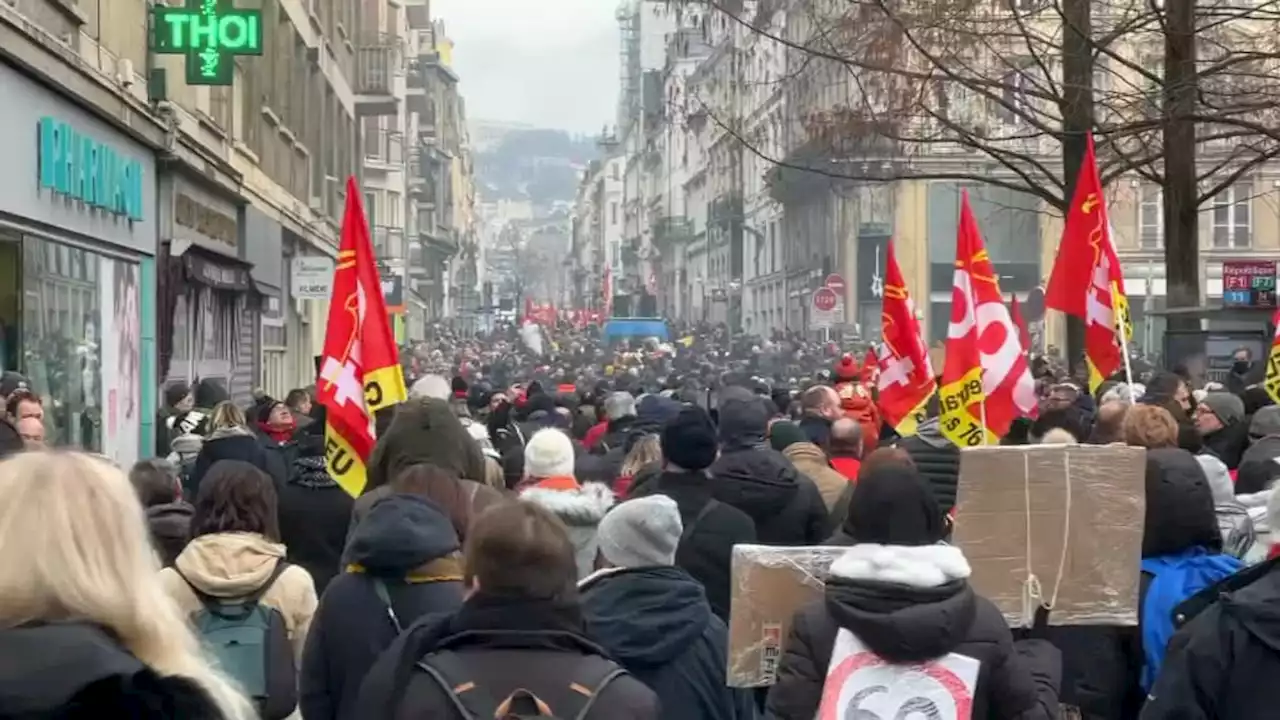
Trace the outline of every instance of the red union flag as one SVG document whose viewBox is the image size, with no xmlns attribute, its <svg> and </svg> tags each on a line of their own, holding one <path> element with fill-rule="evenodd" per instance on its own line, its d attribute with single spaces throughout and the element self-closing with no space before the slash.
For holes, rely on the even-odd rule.
<svg viewBox="0 0 1280 720">
<path fill-rule="evenodd" d="M 353 177 L 348 179 L 346 203 L 317 389 L 317 399 L 326 409 L 326 465 L 332 477 L 352 496 L 358 496 L 364 491 L 367 479 L 366 464 L 374 446 L 374 412 L 405 400 L 406 392 L 397 349 L 388 321 L 381 284 L 361 202 L 362 195 Z"/>
<path fill-rule="evenodd" d="M 1090 373 L 1090 389 L 1095 392 L 1100 384 L 1124 368 L 1124 344 L 1132 335 L 1122 272 L 1114 247 L 1107 208 L 1097 167 L 1092 135 L 1087 138 L 1086 154 L 1080 169 L 1076 189 L 1066 216 L 1061 243 L 1045 294 L 1045 305 L 1085 321 L 1085 353 Z"/>
<path fill-rule="evenodd" d="M 926 406 L 935 389 L 936 383 L 912 304 L 891 241 L 887 246 L 882 305 L 882 339 L 878 355 L 878 402 L 884 421 L 904 436 L 913 434 L 919 421 L 923 418 Z"/>
<path fill-rule="evenodd" d="M 1018 334 L 1003 300 L 995 272 L 984 245 L 965 192 L 962 196 L 951 314 L 942 384 L 939 394 L 941 415 L 939 430 L 958 447 L 971 447 L 994 442 L 1005 435 L 1015 418 L 1034 415 L 1036 408 L 1034 386 Z"/>
</svg>

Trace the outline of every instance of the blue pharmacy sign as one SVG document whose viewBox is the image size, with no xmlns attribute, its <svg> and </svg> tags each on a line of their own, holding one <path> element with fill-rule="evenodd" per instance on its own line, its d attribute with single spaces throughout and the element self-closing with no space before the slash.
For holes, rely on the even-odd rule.
<svg viewBox="0 0 1280 720">
<path fill-rule="evenodd" d="M 143 221 L 143 170 L 140 162 L 119 153 L 111 146 L 77 131 L 69 124 L 52 117 L 44 116 L 38 123 L 39 158 L 38 165 L 38 182 L 40 188 L 79 202 L 88 208 L 98 210 L 132 221 Z"/>
</svg>

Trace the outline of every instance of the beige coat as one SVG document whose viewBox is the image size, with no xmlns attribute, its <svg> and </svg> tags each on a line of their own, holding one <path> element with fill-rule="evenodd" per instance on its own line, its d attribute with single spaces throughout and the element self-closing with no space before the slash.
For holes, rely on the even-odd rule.
<svg viewBox="0 0 1280 720">
<path fill-rule="evenodd" d="M 838 500 L 849 485 L 849 480 L 829 465 L 827 455 L 814 443 L 794 443 L 785 448 L 783 453 L 792 463 L 800 473 L 812 479 L 818 488 L 828 512 L 832 511 Z"/>
<path fill-rule="evenodd" d="M 165 568 L 160 575 L 162 585 L 185 613 L 191 616 L 203 606 L 187 581 L 204 593 L 213 597 L 233 599 L 248 596 L 261 587 L 273 572 L 277 562 L 285 557 L 286 547 L 255 533 L 221 533 L 197 537 L 190 542 L 175 561 L 175 568 Z M 281 612 L 297 657 L 300 661 L 305 639 L 318 603 L 313 580 L 306 570 L 296 565 L 289 565 L 262 598 L 262 603 Z"/>
</svg>

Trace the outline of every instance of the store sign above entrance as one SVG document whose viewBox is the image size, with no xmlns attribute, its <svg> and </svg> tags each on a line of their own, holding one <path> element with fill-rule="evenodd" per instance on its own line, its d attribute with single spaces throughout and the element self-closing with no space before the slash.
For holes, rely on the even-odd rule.
<svg viewBox="0 0 1280 720">
<path fill-rule="evenodd" d="M 234 56 L 254 56 L 263 54 L 263 31 L 260 10 L 235 9 L 229 0 L 187 0 L 185 7 L 152 6 L 151 52 L 186 56 L 186 81 L 188 85 L 228 86 L 234 79 Z"/>
<path fill-rule="evenodd" d="M 121 155 L 113 147 L 78 132 L 68 123 L 46 116 L 38 122 L 38 186 L 88 206 L 137 223 L 143 221 L 143 170 L 140 162 Z"/>
</svg>

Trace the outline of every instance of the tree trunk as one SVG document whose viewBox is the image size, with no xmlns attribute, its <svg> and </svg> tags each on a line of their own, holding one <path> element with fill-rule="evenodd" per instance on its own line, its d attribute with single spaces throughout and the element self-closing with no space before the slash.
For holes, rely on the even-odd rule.
<svg viewBox="0 0 1280 720">
<path fill-rule="evenodd" d="M 1163 215 L 1165 232 L 1166 300 L 1168 308 L 1198 308 L 1200 303 L 1195 127 L 1190 117 L 1195 112 L 1198 84 L 1196 65 L 1195 0 L 1169 0 L 1165 3 L 1166 13 L 1163 134 L 1163 157 L 1165 168 L 1163 191 Z M 1199 317 L 1174 315 L 1169 318 L 1169 329 L 1194 330 L 1199 329 Z"/>
<path fill-rule="evenodd" d="M 1063 0 L 1062 9 L 1065 24 L 1063 42 L 1063 88 L 1061 114 L 1063 119 L 1063 135 L 1062 146 L 1065 188 L 1065 197 L 1069 203 L 1073 199 L 1080 166 L 1086 154 L 1086 133 L 1092 130 L 1094 122 L 1093 81 L 1093 61 L 1091 47 L 1091 13 L 1090 0 Z M 1073 370 L 1084 350 L 1084 325 L 1081 319 L 1068 316 L 1067 321 L 1067 358 Z"/>
</svg>

